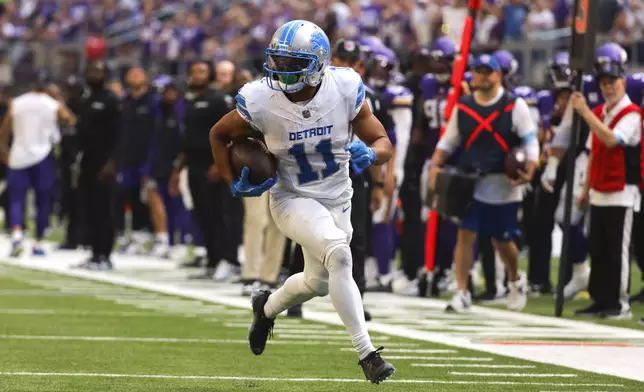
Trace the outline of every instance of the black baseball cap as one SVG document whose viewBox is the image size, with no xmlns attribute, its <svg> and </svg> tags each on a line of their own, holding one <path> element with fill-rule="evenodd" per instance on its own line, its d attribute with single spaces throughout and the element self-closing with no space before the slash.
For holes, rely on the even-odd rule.
<svg viewBox="0 0 644 392">
<path fill-rule="evenodd" d="M 339 39 L 336 43 L 334 50 L 334 56 L 346 61 L 352 62 L 352 63 L 357 61 L 360 59 L 361 55 L 360 47 L 358 43 L 352 40 Z"/>
</svg>

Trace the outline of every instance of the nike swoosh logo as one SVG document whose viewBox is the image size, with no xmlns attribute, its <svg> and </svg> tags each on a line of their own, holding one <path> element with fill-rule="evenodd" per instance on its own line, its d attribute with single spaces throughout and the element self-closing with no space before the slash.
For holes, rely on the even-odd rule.
<svg viewBox="0 0 644 392">
<path fill-rule="evenodd" d="M 350 209 L 351 205 L 347 206 L 345 209 L 344 207 L 342 213 L 343 211 L 343 213 Z"/>
</svg>

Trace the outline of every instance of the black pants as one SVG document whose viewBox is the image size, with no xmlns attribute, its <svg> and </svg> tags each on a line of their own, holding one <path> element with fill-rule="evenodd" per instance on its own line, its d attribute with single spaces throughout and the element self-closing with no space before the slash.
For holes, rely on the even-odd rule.
<svg viewBox="0 0 644 392">
<path fill-rule="evenodd" d="M 370 194 L 368 185 L 366 179 L 362 176 L 356 176 L 353 180 L 353 186 L 354 192 L 352 200 L 351 219 L 353 230 L 352 240 L 350 245 L 353 262 L 353 277 L 359 288 L 361 295 L 365 292 L 366 288 L 365 277 L 365 262 L 368 250 L 368 233 L 371 226 L 369 218 L 369 210 Z"/>
<path fill-rule="evenodd" d="M 202 235 L 208 258 L 207 268 L 213 268 L 217 266 L 221 259 L 225 258 L 225 253 L 226 249 L 224 243 L 228 239 L 225 215 L 227 201 L 230 190 L 225 183 L 209 181 L 207 177 L 208 167 L 198 166 L 192 166 L 188 168 L 188 183 L 194 206 L 192 211 L 192 215 L 198 225 Z"/>
<path fill-rule="evenodd" d="M 644 207 L 644 199 L 640 207 L 640 211 L 634 214 L 633 228 L 632 233 L 632 237 L 633 253 L 639 267 L 642 272 L 642 279 L 644 279 L 644 212 L 641 207 Z"/>
<path fill-rule="evenodd" d="M 148 206 L 141 201 L 141 186 L 137 186 L 132 188 L 119 188 L 117 197 L 115 201 L 115 208 L 117 212 L 116 217 L 116 224 L 117 230 L 122 234 L 125 230 L 125 206 L 126 204 L 130 206 L 132 219 L 131 224 L 131 230 L 136 231 L 151 230 L 151 224 Z"/>
<path fill-rule="evenodd" d="M 531 213 L 532 217 L 528 226 L 528 234 L 527 243 L 529 247 L 528 254 L 529 263 L 528 272 L 528 281 L 532 284 L 540 285 L 546 287 L 552 287 L 550 280 L 551 270 L 552 240 L 552 234 L 555 224 L 555 212 L 559 202 L 559 197 L 563 183 L 563 181 L 558 181 L 555 185 L 554 192 L 550 193 L 544 190 L 540 183 L 535 184 L 534 201 L 534 207 Z M 524 210 L 524 214 L 529 212 Z"/>
<path fill-rule="evenodd" d="M 82 196 L 81 188 L 79 188 L 78 179 L 74 179 L 74 174 L 70 168 L 71 162 L 61 161 L 61 167 L 61 217 L 67 220 L 65 244 L 74 247 L 80 245 L 89 245 L 90 241 L 85 217 L 88 209 L 83 204 L 87 201 Z"/>
<path fill-rule="evenodd" d="M 591 262 L 591 270 L 589 286 L 589 293 L 594 302 L 602 308 L 620 309 L 622 303 L 628 304 L 628 290 L 630 275 L 630 260 L 629 249 L 633 219 L 633 208 L 613 206 L 602 207 L 592 205 L 590 211 L 590 223 L 589 250 Z"/>
<path fill-rule="evenodd" d="M 422 208 L 420 186 L 420 179 L 425 162 L 429 155 L 426 146 L 417 145 L 410 143 L 408 150 L 404 167 L 405 176 L 400 190 L 399 197 L 401 201 L 404 218 L 400 248 L 401 252 L 401 263 L 402 269 L 409 280 L 415 279 L 418 273 L 418 269 L 424 265 L 425 253 L 425 226 L 421 219 L 421 210 Z"/>
<path fill-rule="evenodd" d="M 114 211 L 114 196 L 116 185 L 114 181 L 101 181 L 97 179 L 95 173 L 88 173 L 86 178 L 81 178 L 80 183 L 80 190 L 82 197 L 82 204 L 86 210 L 85 215 L 91 224 L 87 225 L 87 230 L 92 251 L 93 258 L 104 257 L 109 258 L 113 248 L 115 236 Z"/>
</svg>

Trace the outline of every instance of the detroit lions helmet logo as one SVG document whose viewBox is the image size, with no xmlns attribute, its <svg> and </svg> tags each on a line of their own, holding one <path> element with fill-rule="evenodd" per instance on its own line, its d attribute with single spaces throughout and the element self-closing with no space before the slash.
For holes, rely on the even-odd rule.
<svg viewBox="0 0 644 392">
<path fill-rule="evenodd" d="M 315 31 L 310 38 L 311 48 L 314 52 L 322 51 L 323 55 L 328 56 L 330 52 L 330 48 L 329 43 L 324 34 L 320 31 Z"/>
</svg>

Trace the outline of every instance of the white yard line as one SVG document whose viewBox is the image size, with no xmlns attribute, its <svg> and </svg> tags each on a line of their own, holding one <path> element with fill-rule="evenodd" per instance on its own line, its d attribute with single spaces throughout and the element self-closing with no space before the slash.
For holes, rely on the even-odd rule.
<svg viewBox="0 0 644 392">
<path fill-rule="evenodd" d="M 0 309 L 0 314 L 40 315 L 54 315 L 77 316 L 94 316 L 117 317 L 167 317 L 172 315 L 155 312 L 139 312 L 117 311 L 86 311 L 74 310 L 52 309 L 19 309 L 7 308 L 5 309 Z"/>
<path fill-rule="evenodd" d="M 303 335 L 291 333 L 291 332 L 280 333 L 279 329 L 275 326 L 274 334 L 281 338 L 297 340 L 305 340 L 311 338 L 311 334 L 303 334 Z M 350 341 L 350 338 L 346 332 L 345 333 L 336 335 L 328 335 L 320 336 L 324 339 L 331 340 L 339 340 Z M 373 338 L 374 340 L 379 341 L 387 341 L 391 338 L 388 336 L 378 336 Z M 319 331 L 313 331 L 310 333 L 316 333 Z"/>
<path fill-rule="evenodd" d="M 430 356 L 391 356 L 386 354 L 387 350 L 384 350 L 382 356 L 388 359 L 397 360 L 428 360 L 451 361 L 463 361 L 482 362 L 491 361 L 494 359 L 490 357 L 458 357 L 446 356 L 442 357 Z"/>
<path fill-rule="evenodd" d="M 28 372 L 0 372 L 0 376 L 20 376 L 43 377 L 91 377 L 116 378 L 170 379 L 197 380 L 251 381 L 280 382 L 292 382 L 315 383 L 319 382 L 340 383 L 368 383 L 363 379 L 343 379 L 321 378 L 293 378 L 259 377 L 221 376 L 181 375 L 156 375 L 134 374 L 87 373 L 62 373 Z M 411 384 L 444 384 L 467 385 L 517 385 L 540 386 L 559 386 L 578 387 L 582 386 L 591 387 L 624 387 L 623 384 L 589 384 L 567 383 L 541 382 L 499 381 L 472 381 L 450 380 L 415 380 L 397 379 L 393 378 L 384 382 L 388 384 L 394 383 Z"/>
<path fill-rule="evenodd" d="M 85 341 L 108 342 L 133 342 L 156 343 L 187 343 L 236 344 L 248 344 L 248 340 L 222 339 L 177 338 L 157 337 L 121 337 L 99 336 L 67 336 L 45 335 L 0 335 L 0 340 L 40 340 L 63 341 Z M 287 345 L 346 345 L 347 343 L 324 340 L 287 341 L 269 340 L 268 344 Z M 348 340 L 348 337 L 344 339 Z"/>
<path fill-rule="evenodd" d="M 450 371 L 449 374 L 453 375 L 464 376 L 487 377 L 527 377 L 550 378 L 570 378 L 577 377 L 577 374 L 555 373 L 546 373 L 542 374 L 532 373 L 488 373 L 466 372 Z"/>
<path fill-rule="evenodd" d="M 422 367 L 443 368 L 447 367 L 470 368 L 479 368 L 502 369 L 532 369 L 537 367 L 534 365 L 503 365 L 481 364 L 476 364 L 454 363 L 449 364 L 439 363 L 412 363 L 411 366 L 414 367 Z"/>
<path fill-rule="evenodd" d="M 328 326 L 315 324 L 309 324 L 301 325 L 303 324 L 282 323 L 280 319 L 280 323 L 275 326 L 275 330 L 284 330 L 286 329 L 296 331 L 302 331 L 306 330 L 309 334 L 311 330 L 315 330 L 315 333 L 319 332 L 322 333 L 326 332 L 335 334 L 337 332 L 341 332 L 346 335 L 346 331 L 333 331 L 327 330 Z M 248 328 L 250 324 L 251 320 L 247 322 L 243 323 L 232 323 L 230 322 L 224 323 L 224 326 L 231 328 Z"/>
<path fill-rule="evenodd" d="M 393 349 L 387 348 L 385 351 L 388 353 L 401 353 L 434 354 L 452 354 L 457 353 L 457 350 L 443 349 Z M 353 352 L 355 350 L 352 348 L 341 348 L 340 351 L 349 351 Z"/>
<path fill-rule="evenodd" d="M 511 346 L 472 341 L 469 336 L 456 336 L 448 332 L 431 332 L 375 321 L 368 323 L 369 331 L 410 339 L 425 341 L 461 348 L 517 358 L 603 374 L 607 374 L 644 382 L 644 374 L 637 362 L 641 355 L 636 351 L 630 352 L 620 348 L 620 355 L 603 355 L 590 351 L 571 352 L 568 346 L 565 351 L 559 349 L 543 348 L 535 350 Z M 211 290 L 181 287 L 120 275 L 118 271 L 110 272 L 103 272 L 69 269 L 69 257 L 58 256 L 54 254 L 44 259 L 0 260 L 6 264 L 96 281 L 210 302 L 250 310 L 248 298 L 220 295 Z M 473 314 L 467 317 L 477 317 L 495 320 L 509 319 L 518 323 L 530 323 L 568 328 L 573 330 L 602 332 L 613 338 L 644 339 L 644 331 L 600 325 L 592 323 L 512 312 L 502 310 L 473 307 Z M 404 306 L 410 306 L 436 312 L 445 307 L 445 301 L 423 298 L 402 297 L 376 293 L 369 293 L 367 303 L 377 303 L 384 308 L 397 308 L 409 312 Z M 328 312 L 318 312 L 312 309 L 324 299 L 317 299 L 304 311 L 304 319 L 321 323 L 342 326 L 342 322 L 337 314 Z M 0 245 L 7 248 L 11 245 L 5 239 Z"/>
</svg>

